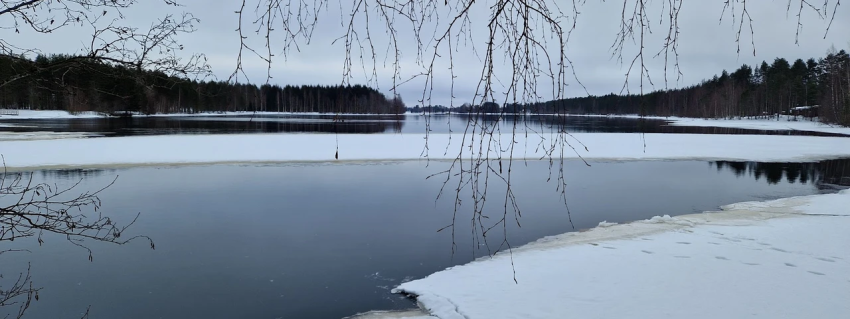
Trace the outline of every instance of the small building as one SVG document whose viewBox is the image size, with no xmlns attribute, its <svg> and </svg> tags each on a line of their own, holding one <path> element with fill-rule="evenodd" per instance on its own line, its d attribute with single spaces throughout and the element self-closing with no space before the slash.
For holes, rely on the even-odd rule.
<svg viewBox="0 0 850 319">
<path fill-rule="evenodd" d="M 800 106 L 789 109 L 788 115 L 796 116 L 800 116 L 810 118 L 818 117 L 818 112 L 819 106 L 816 105 L 812 106 Z"/>
</svg>

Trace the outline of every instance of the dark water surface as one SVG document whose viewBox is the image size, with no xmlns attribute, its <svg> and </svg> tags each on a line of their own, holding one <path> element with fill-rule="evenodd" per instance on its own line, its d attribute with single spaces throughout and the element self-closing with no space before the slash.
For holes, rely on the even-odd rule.
<svg viewBox="0 0 850 319">
<path fill-rule="evenodd" d="M 608 133 L 671 133 L 718 134 L 812 135 L 823 136 L 845 136 L 836 134 L 795 131 L 767 131 L 747 129 L 700 127 L 668 126 L 665 120 L 606 117 L 581 117 L 540 115 L 520 117 L 508 116 L 501 118 L 494 116 L 471 117 L 464 115 L 343 115 L 282 115 L 197 116 L 71 119 L 47 119 L 15 120 L 13 116 L 0 119 L 0 124 L 15 125 L 11 127 L 0 127 L 0 132 L 26 132 L 41 131 L 72 132 L 94 132 L 109 136 L 186 134 L 293 133 L 423 133 L 429 130 L 433 133 L 462 132 L 469 123 L 490 127 L 498 120 L 498 128 L 507 133 L 515 129 L 519 132 L 550 132 L 562 129 L 572 133 L 581 132 Z"/>
<path fill-rule="evenodd" d="M 30 262 L 33 285 L 44 288 L 25 318 L 77 318 L 91 305 L 90 318 L 337 318 L 375 309 L 404 309 L 415 304 L 388 291 L 405 280 L 420 278 L 453 265 L 463 264 L 487 252 L 483 247 L 472 247 L 467 206 L 460 209 L 456 236 L 457 250 L 453 256 L 451 233 L 435 231 L 451 222 L 453 196 L 434 202 L 442 179 L 423 179 L 429 174 L 447 168 L 447 162 L 431 162 L 428 168 L 424 162 L 334 163 L 270 165 L 227 165 L 106 170 L 57 170 L 33 172 L 35 179 L 66 186 L 81 180 L 80 191 L 103 187 L 119 175 L 117 182 L 102 194 L 103 209 L 125 222 L 139 211 L 143 215 L 126 235 L 145 234 L 155 239 L 156 251 L 141 241 L 122 246 L 90 243 L 95 258 L 89 263 L 87 252 L 55 236 L 45 235 L 45 244 L 39 248 L 34 239 L 0 243 L 0 248 L 28 248 L 32 251 L 0 255 L 0 270 L 6 278 L 13 278 Z M 625 222 L 666 214 L 675 215 L 714 210 L 723 204 L 826 192 L 850 184 L 848 159 L 805 164 L 683 161 L 599 162 L 589 167 L 578 161 L 567 162 L 567 194 L 575 229 L 591 228 L 602 221 Z M 522 228 L 508 226 L 509 241 L 515 245 L 574 230 L 553 183 L 547 183 L 548 162 L 529 162 L 514 169 L 513 186 L 523 211 Z M 487 212 L 498 216 L 503 201 L 493 199 Z M 16 309 L 0 307 L 0 316 Z M 494 183 L 492 192 L 502 189 Z"/>
</svg>

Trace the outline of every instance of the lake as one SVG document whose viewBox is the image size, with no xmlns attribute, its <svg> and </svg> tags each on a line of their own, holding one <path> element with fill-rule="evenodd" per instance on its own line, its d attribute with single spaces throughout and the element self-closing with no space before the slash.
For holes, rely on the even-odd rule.
<svg viewBox="0 0 850 319">
<path fill-rule="evenodd" d="M 572 133 L 584 132 L 593 133 L 682 133 L 705 134 L 750 134 L 840 136 L 844 135 L 798 131 L 771 131 L 729 128 L 669 126 L 665 120 L 606 117 L 596 117 L 535 115 L 522 117 L 508 116 L 501 119 L 497 116 L 470 117 L 466 115 L 370 115 L 298 115 L 286 114 L 274 115 L 265 114 L 261 115 L 215 116 L 193 116 L 69 119 L 43 119 L 17 120 L 12 116 L 0 118 L 0 132 L 36 132 L 40 131 L 69 132 L 94 132 L 107 136 L 159 135 L 172 134 L 234 134 L 257 133 L 337 133 L 341 134 L 360 133 L 423 133 L 427 131 L 434 133 L 462 132 L 469 123 L 490 128 L 495 124 L 503 132 L 510 132 L 515 129 L 519 132 L 547 132 L 562 130 Z"/>
<path fill-rule="evenodd" d="M 123 246 L 89 243 L 95 257 L 90 263 L 87 252 L 55 236 L 45 234 L 45 244 L 39 247 L 34 239 L 0 243 L 5 247 L 31 250 L 0 255 L 4 278 L 12 278 L 30 264 L 33 284 L 44 288 L 24 318 L 78 318 L 91 305 L 89 318 L 339 318 L 375 309 L 405 309 L 415 307 L 414 302 L 388 292 L 396 285 L 488 254 L 487 247 L 472 240 L 469 203 L 459 209 L 453 248 L 451 231 L 436 231 L 452 222 L 454 192 L 435 201 L 443 179 L 424 177 L 447 168 L 448 162 L 403 161 L 395 162 L 148 167 L 107 170 L 51 170 L 32 172 L 34 180 L 66 187 L 80 181 L 79 192 L 103 187 L 117 177 L 117 182 L 102 193 L 103 209 L 124 223 L 141 211 L 141 217 L 125 236 L 143 234 L 154 238 L 156 251 L 140 240 Z M 522 210 L 521 229 L 513 221 L 507 224 L 508 240 L 514 247 L 543 237 L 596 226 L 600 221 L 627 222 L 664 214 L 677 215 L 717 209 L 721 205 L 744 201 L 823 193 L 850 186 L 850 160 L 834 160 L 815 163 L 780 163 L 673 161 L 595 162 L 589 168 L 579 161 L 566 161 L 568 215 L 553 182 L 547 182 L 549 162 L 531 161 L 514 166 L 512 185 Z M 499 218 L 503 201 L 497 196 L 489 200 L 485 213 Z M 491 192 L 502 193 L 505 187 L 491 183 Z M 1 307 L 0 316 L 16 309 Z M 492 244 L 502 241 L 499 235 L 493 235 Z"/>
</svg>

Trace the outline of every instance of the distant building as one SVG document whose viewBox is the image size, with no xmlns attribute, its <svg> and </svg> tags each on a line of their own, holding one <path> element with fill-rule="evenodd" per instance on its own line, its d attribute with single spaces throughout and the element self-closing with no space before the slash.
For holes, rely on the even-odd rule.
<svg viewBox="0 0 850 319">
<path fill-rule="evenodd" d="M 815 105 L 813 106 L 800 106 L 792 108 L 788 111 L 788 115 L 796 116 L 800 116 L 810 118 L 818 117 L 818 113 L 819 105 Z"/>
</svg>

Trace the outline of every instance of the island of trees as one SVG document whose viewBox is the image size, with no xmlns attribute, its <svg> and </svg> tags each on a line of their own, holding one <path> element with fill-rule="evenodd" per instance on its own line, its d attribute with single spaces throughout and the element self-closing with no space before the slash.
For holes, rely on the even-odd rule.
<svg viewBox="0 0 850 319">
<path fill-rule="evenodd" d="M 766 117 L 782 114 L 796 114 L 816 116 L 823 122 L 850 126 L 850 56 L 845 50 L 837 51 L 832 50 L 825 57 L 817 59 L 811 58 L 805 61 L 801 59 L 790 62 L 783 58 L 776 58 L 772 63 L 764 62 L 757 66 L 743 65 L 731 74 L 724 70 L 721 74 L 695 85 L 679 89 L 659 90 L 646 94 L 614 94 L 564 99 L 532 104 L 507 104 L 503 106 L 490 102 L 479 105 L 465 104 L 459 107 L 431 106 L 409 108 L 413 112 L 497 113 L 570 114 L 636 114 L 644 116 L 673 116 L 707 118 Z"/>
<path fill-rule="evenodd" d="M 142 75 L 135 70 L 98 61 L 66 55 L 38 56 L 33 60 L 24 58 L 0 55 L 0 79 L 16 79 L 0 88 L 0 109 L 65 110 L 71 112 L 93 111 L 108 114 L 131 114 L 182 113 L 246 111 L 344 113 L 399 114 L 405 111 L 404 103 L 399 96 L 389 98 L 373 88 L 361 85 L 331 86 L 310 85 L 290 86 L 239 84 L 217 81 L 200 81 L 168 76 L 160 72 L 142 71 Z M 73 59 L 74 63 L 62 63 Z"/>
</svg>

